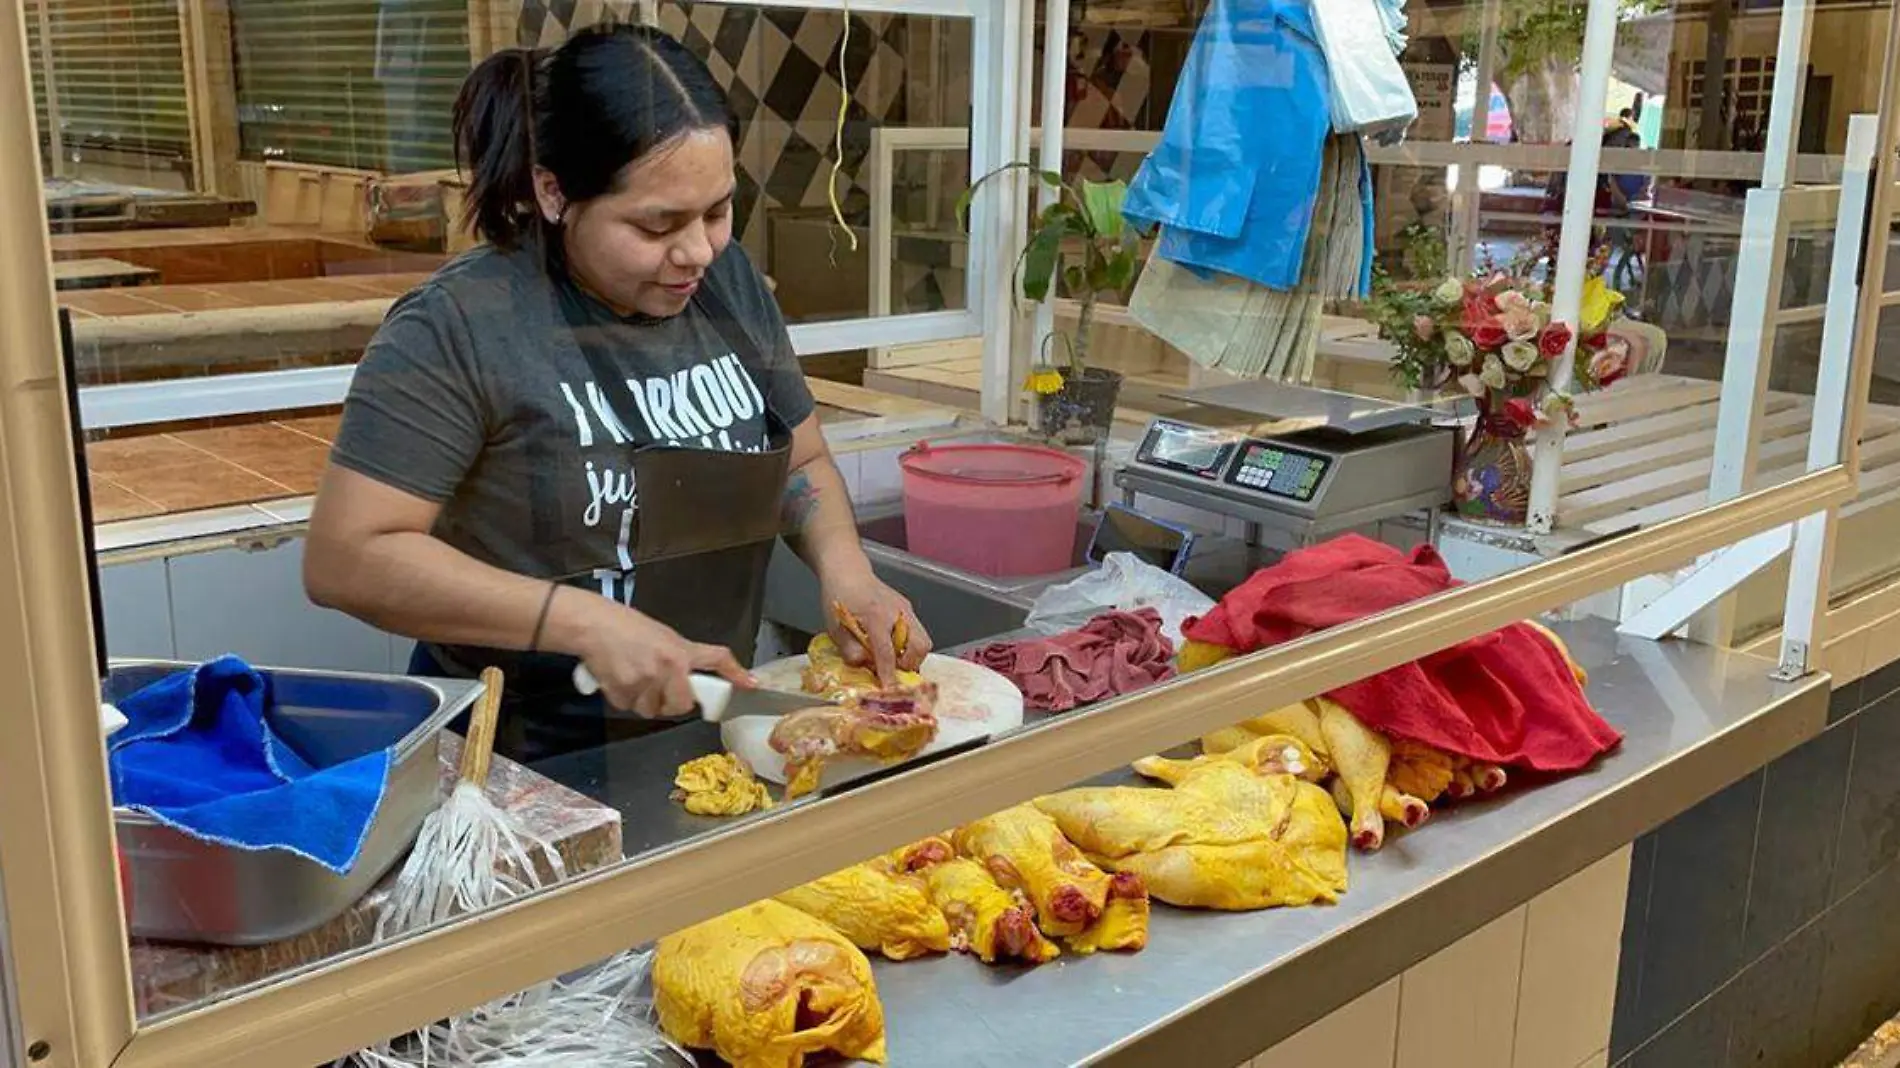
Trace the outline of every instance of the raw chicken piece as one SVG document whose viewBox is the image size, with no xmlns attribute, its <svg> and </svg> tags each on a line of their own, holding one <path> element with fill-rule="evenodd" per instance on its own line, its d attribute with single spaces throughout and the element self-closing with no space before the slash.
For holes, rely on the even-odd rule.
<svg viewBox="0 0 1900 1068">
<path fill-rule="evenodd" d="M 1435 802 L 1452 787 L 1456 767 L 1462 760 L 1435 748 L 1405 739 L 1392 739 L 1391 744 L 1391 760 L 1386 779 L 1397 791 L 1429 804 Z"/>
<path fill-rule="evenodd" d="M 1383 844 L 1385 828 L 1380 806 L 1391 760 L 1390 744 L 1384 736 L 1368 728 L 1342 706 L 1324 697 L 1314 698 L 1322 731 L 1350 804 L 1352 840 L 1356 847 L 1369 851 L 1377 850 Z"/>
<path fill-rule="evenodd" d="M 903 847 L 886 855 L 875 862 L 897 873 L 918 873 L 933 865 L 942 863 L 956 856 L 955 848 L 946 836 L 932 836 Z"/>
<path fill-rule="evenodd" d="M 689 813 L 705 816 L 737 816 L 771 807 L 773 802 L 764 785 L 755 778 L 751 769 L 743 760 L 731 754 L 717 753 L 690 760 L 677 769 L 672 799 L 681 803 Z"/>
<path fill-rule="evenodd" d="M 794 712 L 780 719 L 769 736 L 770 748 L 786 756 L 787 801 L 802 796 L 818 786 L 825 760 L 840 753 L 895 762 L 916 755 L 935 738 L 939 727 L 932 708 L 936 688 L 927 682 L 918 690 L 880 692 L 856 695 L 849 704 L 817 707 Z"/>
<path fill-rule="evenodd" d="M 1002 888 L 981 865 L 969 859 L 955 856 L 925 867 L 922 871 L 932 902 L 944 913 L 951 931 L 951 945 L 960 951 L 974 953 L 987 965 L 1001 959 L 1018 959 L 1035 965 L 1059 957 L 1060 950 L 1037 930 L 1033 907 L 1016 894 Z"/>
<path fill-rule="evenodd" d="M 1190 639 L 1184 642 L 1177 656 L 1177 668 L 1183 674 L 1193 673 L 1216 665 L 1239 655 L 1235 649 Z"/>
<path fill-rule="evenodd" d="M 949 950 L 950 930 L 943 914 L 931 901 L 921 879 L 899 872 L 882 857 L 871 862 L 852 866 L 778 895 L 776 899 L 828 923 L 862 950 L 876 950 L 894 962 Z"/>
<path fill-rule="evenodd" d="M 1049 936 L 1077 935 L 1098 921 L 1105 909 L 1110 877 L 1086 859 L 1058 829 L 1056 823 L 1033 805 L 1019 805 L 967 825 L 956 832 L 953 839 L 960 853 L 982 863 L 1004 888 L 1022 891 L 1034 905 L 1041 930 Z"/>
<path fill-rule="evenodd" d="M 1244 910 L 1334 901 L 1346 889 L 1346 829 L 1325 790 L 1287 775 L 1258 772 L 1238 761 L 1208 758 L 1182 767 L 1175 790 L 1122 787 L 1076 789 L 1041 798 L 1036 803 L 1085 851 L 1111 870 L 1139 874 L 1154 898 L 1183 907 Z"/>
<path fill-rule="evenodd" d="M 688 1047 L 713 1050 L 736 1068 L 801 1068 L 808 1055 L 830 1052 L 883 1064 L 886 1054 L 883 1013 L 865 954 L 822 921 L 776 901 L 763 901 L 659 939 L 653 963 L 654 1001 L 662 1029 L 677 1042 Z"/>
<path fill-rule="evenodd" d="M 836 701 L 846 701 L 859 695 L 883 691 L 873 668 L 849 665 L 830 635 L 819 635 L 808 645 L 807 654 L 808 661 L 801 678 L 802 690 Z M 900 690 L 924 687 L 927 683 L 917 672 L 899 671 L 896 680 Z"/>
<path fill-rule="evenodd" d="M 1188 760 L 1149 757 L 1136 761 L 1131 767 L 1142 776 L 1177 785 L 1189 770 L 1216 761 L 1238 763 L 1257 772 L 1272 774 L 1289 774 L 1314 782 L 1322 781 L 1328 770 L 1306 745 L 1293 736 L 1278 734 L 1255 735 L 1248 731 L 1246 740 L 1239 745 Z"/>
<path fill-rule="evenodd" d="M 1274 735 L 1288 735 L 1301 742 L 1316 760 L 1313 774 L 1303 776 L 1316 783 L 1332 772 L 1331 757 L 1316 713 L 1309 702 L 1300 702 L 1256 717 L 1229 728 L 1222 728 L 1202 738 L 1202 749 L 1209 754 L 1219 754 L 1238 748 L 1261 736 Z"/>
<path fill-rule="evenodd" d="M 1078 954 L 1085 955 L 1100 951 L 1138 951 L 1146 947 L 1151 908 L 1149 896 L 1139 876 L 1131 872 L 1120 872 L 1111 876 L 1107 899 L 1102 917 L 1091 927 L 1079 934 L 1065 939 L 1069 947 Z"/>
</svg>

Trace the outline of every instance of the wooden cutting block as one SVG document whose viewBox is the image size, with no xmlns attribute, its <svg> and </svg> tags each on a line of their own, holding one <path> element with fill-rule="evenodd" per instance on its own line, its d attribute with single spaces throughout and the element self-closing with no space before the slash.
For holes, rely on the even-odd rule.
<svg viewBox="0 0 1900 1068">
<path fill-rule="evenodd" d="M 219 947 L 133 940 L 130 948 L 137 1012 L 143 1017 L 227 996 L 238 989 L 372 944 L 378 914 L 400 871 L 400 864 L 356 905 L 324 926 L 292 939 L 259 947 Z M 486 792 L 528 832 L 553 844 L 570 876 L 622 860 L 621 813 L 498 755 L 493 760 Z M 442 775 L 444 797 L 454 784 L 461 745 L 457 735 L 443 734 Z M 542 882 L 550 882 L 554 873 L 542 871 Z"/>
</svg>

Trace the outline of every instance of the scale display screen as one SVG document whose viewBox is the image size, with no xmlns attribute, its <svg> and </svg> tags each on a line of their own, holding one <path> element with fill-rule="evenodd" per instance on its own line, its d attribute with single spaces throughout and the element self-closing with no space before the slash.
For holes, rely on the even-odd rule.
<svg viewBox="0 0 1900 1068">
<path fill-rule="evenodd" d="M 1311 502 L 1331 463 L 1330 458 L 1291 450 L 1260 442 L 1249 442 L 1229 477 L 1231 484 L 1302 502 Z"/>
<path fill-rule="evenodd" d="M 1195 428 L 1165 423 L 1157 423 L 1145 443 L 1139 458 L 1143 461 L 1208 477 L 1216 477 L 1230 455 L 1231 441 L 1223 436 Z"/>
</svg>

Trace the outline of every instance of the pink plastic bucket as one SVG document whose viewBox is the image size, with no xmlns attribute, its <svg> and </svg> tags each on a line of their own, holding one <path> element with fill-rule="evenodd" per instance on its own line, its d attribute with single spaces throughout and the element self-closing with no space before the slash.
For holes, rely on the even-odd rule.
<svg viewBox="0 0 1900 1068">
<path fill-rule="evenodd" d="M 939 446 L 919 444 L 901 457 L 908 550 L 919 557 L 991 577 L 1051 574 L 1071 567 L 1086 464 L 1073 456 L 1045 447 L 991 444 Z"/>
</svg>

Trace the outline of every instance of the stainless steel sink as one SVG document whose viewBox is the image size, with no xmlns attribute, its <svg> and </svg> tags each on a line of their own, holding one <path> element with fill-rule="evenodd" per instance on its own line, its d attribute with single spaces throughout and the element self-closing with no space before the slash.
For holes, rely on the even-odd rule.
<svg viewBox="0 0 1900 1068">
<path fill-rule="evenodd" d="M 859 531 L 875 571 L 887 583 L 911 600 L 939 649 L 985 640 L 1021 627 L 1036 596 L 1048 586 L 1071 579 L 1087 569 L 1085 555 L 1098 518 L 1092 513 L 1078 514 L 1071 566 L 1053 574 L 999 578 L 980 575 L 915 556 L 908 551 L 902 509 L 876 512 L 860 518 Z M 782 544 L 775 554 L 767 580 L 765 620 L 804 634 L 816 633 L 826 626 L 816 577 Z"/>
</svg>

